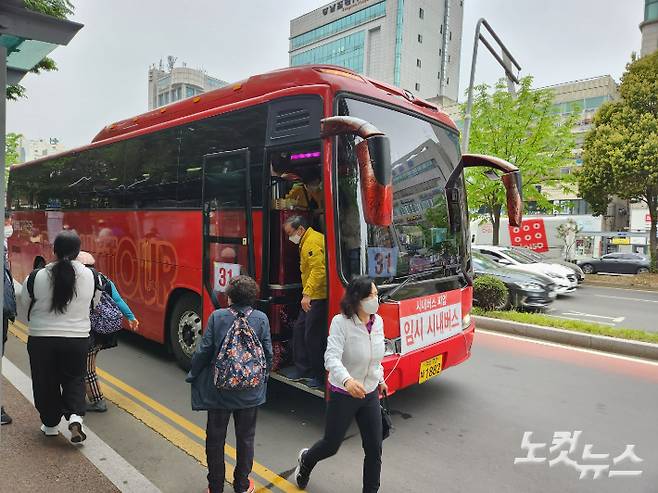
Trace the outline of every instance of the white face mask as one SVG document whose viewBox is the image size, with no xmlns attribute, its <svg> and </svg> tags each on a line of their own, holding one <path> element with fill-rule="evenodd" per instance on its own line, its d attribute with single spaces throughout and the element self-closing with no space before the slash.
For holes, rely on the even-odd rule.
<svg viewBox="0 0 658 493">
<path fill-rule="evenodd" d="M 372 296 L 361 301 L 361 307 L 363 311 L 367 314 L 371 315 L 377 313 L 379 305 L 377 296 Z"/>
<path fill-rule="evenodd" d="M 288 239 L 295 244 L 299 244 L 303 235 L 297 232 L 295 232 L 295 233 L 289 236 Z"/>
<path fill-rule="evenodd" d="M 4 232 L 5 239 L 6 238 L 8 238 L 12 236 L 13 234 L 13 226 L 11 225 L 5 225 Z"/>
</svg>

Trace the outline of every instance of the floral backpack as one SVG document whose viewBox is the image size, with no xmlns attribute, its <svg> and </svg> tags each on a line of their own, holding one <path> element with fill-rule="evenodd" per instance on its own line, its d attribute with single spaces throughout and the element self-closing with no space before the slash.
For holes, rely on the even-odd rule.
<svg viewBox="0 0 658 493">
<path fill-rule="evenodd" d="M 112 288 L 107 278 L 101 274 L 92 269 L 97 280 L 97 290 L 101 290 L 101 296 L 99 302 L 95 308 L 91 308 L 90 313 L 90 318 L 91 330 L 98 334 L 106 335 L 115 333 L 122 330 L 123 315 L 118 306 L 112 297 Z"/>
<path fill-rule="evenodd" d="M 216 358 L 214 380 L 215 387 L 219 390 L 240 390 L 256 388 L 263 384 L 267 377 L 267 364 L 262 344 L 249 324 L 248 318 L 253 310 L 247 310 L 244 314 L 229 307 L 230 312 L 235 318 L 233 324 L 229 329 Z"/>
</svg>

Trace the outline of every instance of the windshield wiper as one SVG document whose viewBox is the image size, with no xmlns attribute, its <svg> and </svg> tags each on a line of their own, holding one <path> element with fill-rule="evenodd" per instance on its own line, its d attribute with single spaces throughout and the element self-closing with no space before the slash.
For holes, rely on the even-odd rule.
<svg viewBox="0 0 658 493">
<path fill-rule="evenodd" d="M 442 266 L 437 268 L 413 274 L 411 274 L 400 283 L 391 290 L 380 297 L 380 302 L 384 302 L 391 298 L 395 294 L 399 291 L 411 281 L 419 277 L 426 275 L 446 269 L 446 266 Z"/>
</svg>

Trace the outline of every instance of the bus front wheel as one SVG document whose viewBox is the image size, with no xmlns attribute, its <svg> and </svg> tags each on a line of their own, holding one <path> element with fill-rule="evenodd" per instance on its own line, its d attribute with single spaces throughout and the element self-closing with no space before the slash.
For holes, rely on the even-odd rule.
<svg viewBox="0 0 658 493">
<path fill-rule="evenodd" d="M 169 321 L 169 334 L 172 351 L 179 365 L 185 370 L 189 370 L 192 356 L 196 348 L 202 332 L 201 305 L 201 301 L 197 294 L 188 293 L 181 296 L 176 302 L 171 313 Z"/>
</svg>

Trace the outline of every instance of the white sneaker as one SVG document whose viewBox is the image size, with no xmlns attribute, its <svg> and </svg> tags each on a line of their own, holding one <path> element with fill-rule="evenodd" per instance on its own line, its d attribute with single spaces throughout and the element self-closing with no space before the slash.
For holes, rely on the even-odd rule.
<svg viewBox="0 0 658 493">
<path fill-rule="evenodd" d="M 56 436 L 59 434 L 58 427 L 51 427 L 47 426 L 44 424 L 42 424 L 40 430 L 41 428 L 42 433 L 47 436 Z"/>
<path fill-rule="evenodd" d="M 69 424 L 68 428 L 71 432 L 71 436 L 70 441 L 75 444 L 83 442 L 86 438 L 86 435 L 83 430 L 82 423 L 83 422 L 82 417 L 75 414 L 72 414 L 69 419 Z"/>
</svg>

